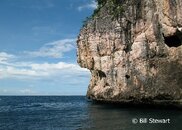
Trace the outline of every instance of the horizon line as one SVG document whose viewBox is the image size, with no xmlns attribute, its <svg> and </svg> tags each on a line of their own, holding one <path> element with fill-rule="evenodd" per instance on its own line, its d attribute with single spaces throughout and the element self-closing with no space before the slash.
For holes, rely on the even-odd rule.
<svg viewBox="0 0 182 130">
<path fill-rule="evenodd" d="M 85 95 L 0 95 L 0 97 L 3 96 L 87 96 Z"/>
</svg>

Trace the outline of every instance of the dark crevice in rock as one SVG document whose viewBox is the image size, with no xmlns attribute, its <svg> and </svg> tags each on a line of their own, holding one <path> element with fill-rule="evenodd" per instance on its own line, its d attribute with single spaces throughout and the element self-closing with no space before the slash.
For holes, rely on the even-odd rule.
<svg viewBox="0 0 182 130">
<path fill-rule="evenodd" d="M 103 71 L 99 70 L 98 71 L 98 76 L 101 78 L 105 78 L 106 76 L 106 75 Z"/>
<path fill-rule="evenodd" d="M 129 79 L 131 77 L 129 75 L 125 75 L 126 79 Z"/>
<path fill-rule="evenodd" d="M 122 49 L 126 52 L 124 53 L 127 53 L 131 51 L 131 46 L 127 45 L 126 44 L 126 48 Z"/>
<path fill-rule="evenodd" d="M 104 84 L 107 86 L 110 86 L 110 84 L 108 83 Z"/>
<path fill-rule="evenodd" d="M 178 36 L 179 35 L 175 35 L 171 36 L 166 36 L 168 37 L 164 36 L 164 38 L 165 44 L 169 47 L 178 47 L 182 45 L 182 42 Z"/>
<path fill-rule="evenodd" d="M 136 12 L 137 10 L 136 15 L 137 20 L 138 19 L 142 19 L 142 1 L 135 1 L 135 3 L 134 3 L 136 6 L 137 9 Z"/>
<path fill-rule="evenodd" d="M 127 22 L 127 25 L 125 29 L 124 28 L 125 40 L 126 45 L 124 49 L 125 53 L 127 53 L 131 51 L 132 49 L 131 50 L 132 44 L 133 43 L 129 40 L 127 39 L 132 39 L 131 36 L 131 31 L 128 30 L 131 30 L 131 22 Z"/>
</svg>

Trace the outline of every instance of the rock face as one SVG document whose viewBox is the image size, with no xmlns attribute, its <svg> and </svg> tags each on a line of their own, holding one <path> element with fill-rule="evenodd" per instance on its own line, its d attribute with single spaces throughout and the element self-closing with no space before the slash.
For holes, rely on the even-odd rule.
<svg viewBox="0 0 182 130">
<path fill-rule="evenodd" d="M 109 13 L 107 3 L 99 9 L 98 14 L 88 21 L 86 25 L 81 30 L 77 43 L 77 48 L 78 62 L 81 67 L 88 68 L 91 72 L 91 79 L 87 93 L 87 97 L 97 101 L 124 103 L 167 104 L 182 106 L 182 12 L 181 14 L 182 6 L 182 1 L 180 0 L 118 0 L 122 6 L 123 10 L 117 19 L 113 19 L 113 15 Z"/>
</svg>

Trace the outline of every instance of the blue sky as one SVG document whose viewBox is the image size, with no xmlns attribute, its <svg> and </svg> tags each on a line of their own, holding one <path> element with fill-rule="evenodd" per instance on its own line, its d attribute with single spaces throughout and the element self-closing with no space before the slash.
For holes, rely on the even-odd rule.
<svg viewBox="0 0 182 130">
<path fill-rule="evenodd" d="M 91 15 L 96 6 L 95 0 L 0 0 L 0 71 L 0 95 L 85 95 L 90 78 L 90 73 L 87 69 L 80 68 L 76 61 L 76 39 L 82 26 L 84 20 Z"/>
</svg>

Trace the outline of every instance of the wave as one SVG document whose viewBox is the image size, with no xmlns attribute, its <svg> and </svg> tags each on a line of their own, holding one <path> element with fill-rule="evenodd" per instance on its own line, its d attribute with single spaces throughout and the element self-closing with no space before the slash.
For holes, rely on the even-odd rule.
<svg viewBox="0 0 182 130">
<path fill-rule="evenodd" d="M 9 105 L 7 106 L 0 106 L 0 112 L 6 112 L 10 111 L 11 107 Z"/>
</svg>

